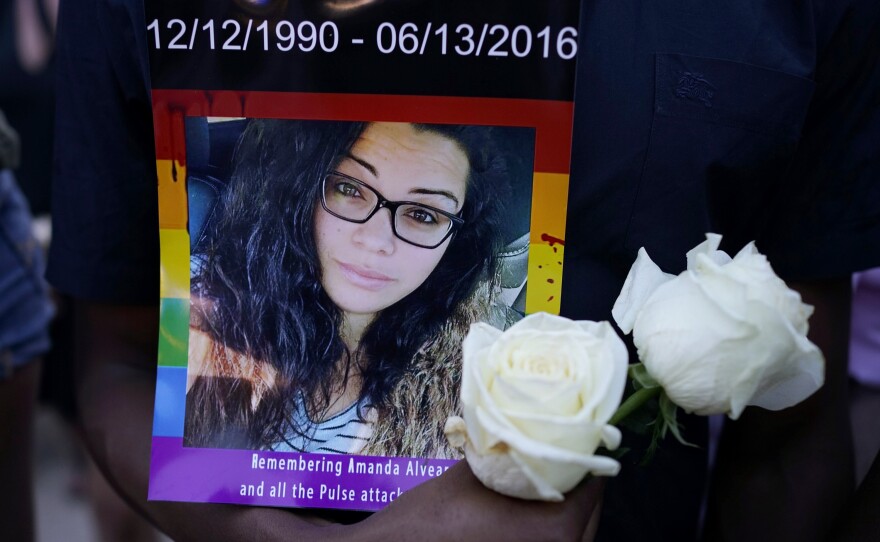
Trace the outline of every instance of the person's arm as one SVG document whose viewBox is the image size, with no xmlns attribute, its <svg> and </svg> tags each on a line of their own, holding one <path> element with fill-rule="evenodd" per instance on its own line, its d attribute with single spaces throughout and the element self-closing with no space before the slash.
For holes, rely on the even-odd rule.
<svg viewBox="0 0 880 542">
<path fill-rule="evenodd" d="M 859 486 L 856 496 L 843 510 L 835 528 L 827 538 L 828 542 L 860 542 L 876 539 L 880 530 L 880 514 L 877 513 L 880 508 L 880 455 L 876 455 L 871 467 Z"/>
<path fill-rule="evenodd" d="M 77 301 L 74 308 L 77 321 L 78 394 L 84 436 L 88 447 L 100 469 L 127 501 L 175 540 L 287 540 L 377 540 L 580 540 L 602 488 L 599 479 L 579 485 L 562 504 L 529 502 L 504 497 L 482 487 L 463 461 L 438 478 L 430 481 L 403 495 L 390 506 L 363 522 L 348 526 L 332 525 L 287 510 L 230 505 L 157 502 L 146 500 L 148 480 L 159 315 L 157 306 L 110 305 Z"/>
<path fill-rule="evenodd" d="M 854 491 L 854 473 L 851 432 L 847 396 L 847 353 L 851 289 L 850 280 L 842 279 L 798 283 L 790 285 L 800 292 L 805 302 L 816 307 L 810 322 L 809 338 L 823 351 L 826 362 L 825 384 L 818 392 L 799 405 L 777 413 L 755 408 L 748 409 L 738 421 L 726 423 L 721 440 L 709 499 L 704 539 L 713 541 L 736 540 L 812 541 L 824 540 L 839 511 Z"/>
<path fill-rule="evenodd" d="M 316 526 L 282 510 L 216 505 L 152 502 L 146 500 L 147 492 L 156 370 L 156 349 L 159 315 L 157 306 L 112 305 L 75 301 L 74 307 L 77 330 L 77 393 L 83 435 L 87 446 L 97 465 L 113 486 L 129 503 L 176 540 L 284 540 L 314 539 Z"/>
</svg>

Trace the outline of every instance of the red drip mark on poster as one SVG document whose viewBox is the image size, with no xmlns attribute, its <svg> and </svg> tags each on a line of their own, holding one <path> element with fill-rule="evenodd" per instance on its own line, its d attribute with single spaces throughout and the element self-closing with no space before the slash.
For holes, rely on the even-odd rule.
<svg viewBox="0 0 880 542">
<path fill-rule="evenodd" d="M 564 240 L 550 235 L 546 233 L 541 233 L 541 240 L 548 243 L 552 247 L 557 244 L 564 246 L 565 242 Z"/>
</svg>

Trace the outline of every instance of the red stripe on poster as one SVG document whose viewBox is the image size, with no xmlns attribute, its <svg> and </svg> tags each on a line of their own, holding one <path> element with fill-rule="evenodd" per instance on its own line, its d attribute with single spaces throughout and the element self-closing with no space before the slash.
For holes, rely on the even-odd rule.
<svg viewBox="0 0 880 542">
<path fill-rule="evenodd" d="M 569 174 L 573 102 L 542 100 L 418 96 L 305 93 L 176 90 L 152 90 L 157 159 L 174 159 L 185 164 L 185 151 L 183 121 L 184 116 L 205 116 L 408 122 L 534 127 L 536 131 L 535 171 Z"/>
</svg>

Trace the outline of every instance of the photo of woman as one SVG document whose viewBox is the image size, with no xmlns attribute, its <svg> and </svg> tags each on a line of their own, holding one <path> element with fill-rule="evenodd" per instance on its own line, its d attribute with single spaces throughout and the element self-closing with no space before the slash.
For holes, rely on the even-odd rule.
<svg viewBox="0 0 880 542">
<path fill-rule="evenodd" d="M 237 142 L 231 176 L 193 254 L 185 439 L 186 446 L 373 455 L 458 458 L 442 434 L 445 417 L 458 412 L 461 342 L 471 323 L 497 317 L 496 297 L 500 290 L 499 254 L 506 243 L 504 236 L 505 203 L 511 192 L 507 157 L 497 140 L 497 127 L 250 119 Z"/>
</svg>

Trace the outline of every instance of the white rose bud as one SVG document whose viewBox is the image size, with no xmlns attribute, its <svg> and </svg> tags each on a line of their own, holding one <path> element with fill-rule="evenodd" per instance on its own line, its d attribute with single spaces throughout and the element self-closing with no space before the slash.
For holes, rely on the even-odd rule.
<svg viewBox="0 0 880 542">
<path fill-rule="evenodd" d="M 718 249 L 722 236 L 707 233 L 707 240 L 687 253 L 687 270 L 676 276 L 663 273 L 641 248 L 612 312 L 623 332 L 631 332 L 641 360 L 649 374 L 658 381 L 672 401 L 687 411 L 703 415 L 726 413 L 733 419 L 738 418 L 746 406 L 753 405 L 777 411 L 801 402 L 822 386 L 824 378 L 824 359 L 818 348 L 806 338 L 809 317 L 813 310 L 774 273 L 766 258 L 750 242 L 733 259 Z"/>
<path fill-rule="evenodd" d="M 488 487 L 506 495 L 527 499 L 558 501 L 587 474 L 616 475 L 620 464 L 612 458 L 594 455 L 600 444 L 614 450 L 620 443 L 620 431 L 606 423 L 619 406 L 626 380 L 627 354 L 624 344 L 607 322 L 577 322 L 543 312 L 525 318 L 504 332 L 482 323 L 474 324 L 463 344 L 462 399 L 464 418 L 450 418 L 445 429 L 452 445 L 464 445 L 466 458 L 474 474 Z"/>
</svg>

